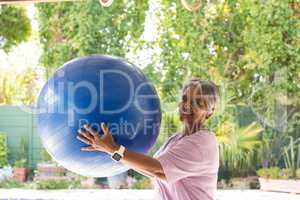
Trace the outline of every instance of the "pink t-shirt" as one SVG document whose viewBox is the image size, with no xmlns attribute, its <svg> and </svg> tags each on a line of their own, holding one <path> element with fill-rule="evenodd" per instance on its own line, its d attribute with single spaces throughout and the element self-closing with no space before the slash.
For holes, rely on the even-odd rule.
<svg viewBox="0 0 300 200">
<path fill-rule="evenodd" d="M 158 179 L 155 180 L 155 187 L 158 195 L 157 199 L 166 200 L 215 200 L 215 193 L 217 186 L 217 177 L 219 165 L 219 151 L 217 141 L 214 134 L 206 130 L 202 130 L 189 136 L 184 136 L 181 134 L 177 134 L 171 137 L 154 156 L 154 157 L 158 159 L 162 166 L 166 177 L 166 182 Z"/>
</svg>

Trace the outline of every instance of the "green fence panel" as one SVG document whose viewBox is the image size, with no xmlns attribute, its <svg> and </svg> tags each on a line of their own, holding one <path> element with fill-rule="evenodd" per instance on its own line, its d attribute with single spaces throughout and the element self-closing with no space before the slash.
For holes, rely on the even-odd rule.
<svg viewBox="0 0 300 200">
<path fill-rule="evenodd" d="M 27 106 L 27 108 L 15 106 L 0 106 L 0 132 L 4 133 L 7 137 L 7 140 L 9 152 L 9 161 L 12 165 L 18 156 L 18 151 L 20 147 L 20 143 L 23 137 L 27 141 L 28 145 L 28 163 L 31 167 L 35 167 L 37 163 L 41 160 L 41 154 L 42 146 L 35 124 L 36 119 Z"/>
</svg>

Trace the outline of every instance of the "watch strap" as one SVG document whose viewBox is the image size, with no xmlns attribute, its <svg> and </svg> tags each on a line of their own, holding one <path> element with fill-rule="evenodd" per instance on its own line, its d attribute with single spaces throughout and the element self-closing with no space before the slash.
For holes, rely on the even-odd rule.
<svg viewBox="0 0 300 200">
<path fill-rule="evenodd" d="M 119 162 L 124 156 L 125 148 L 124 146 L 120 145 L 120 147 L 117 151 L 113 152 L 113 155 L 112 153 L 111 158 L 115 161 Z"/>
<path fill-rule="evenodd" d="M 123 157 L 124 157 L 125 149 L 126 148 L 122 145 L 121 144 L 119 150 L 114 153 L 117 153 Z"/>
</svg>

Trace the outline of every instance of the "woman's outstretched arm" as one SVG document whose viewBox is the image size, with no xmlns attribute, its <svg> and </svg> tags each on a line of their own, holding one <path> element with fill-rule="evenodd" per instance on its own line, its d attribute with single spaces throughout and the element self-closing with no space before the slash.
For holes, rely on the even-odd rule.
<svg viewBox="0 0 300 200">
<path fill-rule="evenodd" d="M 114 142 L 114 140 L 110 132 L 104 123 L 101 123 L 101 127 L 103 131 L 103 137 L 97 131 L 93 130 L 89 124 L 84 125 L 84 130 L 81 129 L 77 132 L 80 134 L 76 137 L 80 140 L 90 146 L 82 147 L 81 150 L 88 151 L 100 151 L 105 152 L 111 155 L 112 154 L 119 149 L 120 146 Z M 126 149 L 124 153 L 124 157 L 121 160 L 122 163 L 131 168 L 145 175 L 163 180 L 166 180 L 165 174 L 164 174 L 162 166 L 158 160 L 149 156 L 134 152 L 130 151 Z"/>
<path fill-rule="evenodd" d="M 161 179 L 161 180 L 165 180 L 166 178 L 162 167 L 160 163 L 157 159 L 153 158 L 152 157 L 137 153 L 126 150 L 125 151 L 124 156 L 121 162 L 130 167 L 139 171 L 143 174 L 147 176 L 148 176 Z"/>
</svg>

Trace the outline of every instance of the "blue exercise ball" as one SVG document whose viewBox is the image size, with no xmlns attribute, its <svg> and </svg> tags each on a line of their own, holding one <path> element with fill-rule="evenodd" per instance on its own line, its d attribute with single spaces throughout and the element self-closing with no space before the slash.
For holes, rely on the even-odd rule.
<svg viewBox="0 0 300 200">
<path fill-rule="evenodd" d="M 134 65 L 120 58 L 109 56 L 97 55 L 93 55 L 69 61 L 57 70 L 54 74 L 47 82 L 40 93 L 37 106 L 38 110 L 37 123 L 37 128 L 44 146 L 53 159 L 67 169 L 81 175 L 93 177 L 109 177 L 124 172 L 129 169 L 123 165 L 112 160 L 108 154 L 97 151 L 91 152 L 81 151 L 80 148 L 87 145 L 76 139 L 78 129 L 83 127 L 84 124 L 89 123 L 102 134 L 99 123 L 103 122 L 107 124 L 116 142 L 132 151 L 147 154 L 154 144 L 158 136 L 161 119 L 161 112 L 159 99 L 154 88 L 149 82 L 143 73 Z"/>
</svg>

